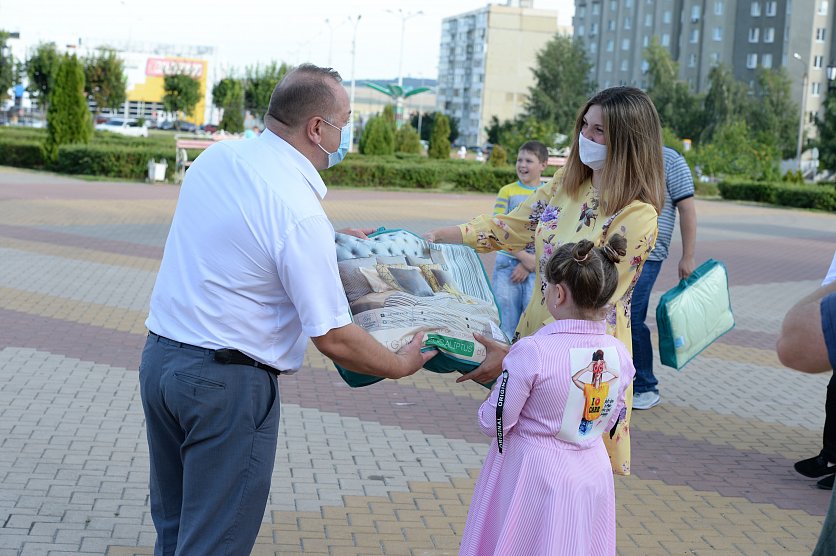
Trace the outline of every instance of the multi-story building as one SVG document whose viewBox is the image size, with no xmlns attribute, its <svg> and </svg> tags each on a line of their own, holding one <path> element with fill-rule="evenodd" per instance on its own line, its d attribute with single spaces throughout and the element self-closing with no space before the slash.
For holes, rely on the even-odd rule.
<svg viewBox="0 0 836 556">
<path fill-rule="evenodd" d="M 458 120 L 460 133 L 458 144 L 483 146 L 486 139 L 485 129 L 494 115 L 501 121 L 514 118 L 523 111 L 530 87 L 535 83 L 531 68 L 536 64 L 536 55 L 557 32 L 569 33 L 570 29 L 558 27 L 558 15 L 557 11 L 533 9 L 533 0 L 522 0 L 513 5 L 489 5 L 483 8 L 446 18 L 442 22 L 438 84 L 436 94 L 437 109 Z"/>
<path fill-rule="evenodd" d="M 766 68 L 785 67 L 793 85 L 793 98 L 805 111 L 805 121 L 809 124 L 820 110 L 827 90 L 836 73 L 836 42 L 834 38 L 834 6 L 827 0 L 575 0 L 574 35 L 583 40 L 593 65 L 592 78 L 603 88 L 618 85 L 647 86 L 645 50 L 655 36 L 679 65 L 679 75 L 696 92 L 706 92 L 709 86 L 708 76 L 712 68 L 720 64 L 727 65 L 737 79 L 750 85 L 754 83 L 756 67 L 761 66 Z M 815 129 L 808 127 L 807 134 L 812 135 Z"/>
</svg>

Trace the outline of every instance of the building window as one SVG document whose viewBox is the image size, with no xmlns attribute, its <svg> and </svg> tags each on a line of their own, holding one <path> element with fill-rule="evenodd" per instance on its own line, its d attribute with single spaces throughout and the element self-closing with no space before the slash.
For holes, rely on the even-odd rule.
<svg viewBox="0 0 836 556">
<path fill-rule="evenodd" d="M 607 25 L 607 30 L 610 31 L 614 31 L 615 29 L 615 21 L 613 20 L 608 20 Z"/>
<path fill-rule="evenodd" d="M 694 23 L 698 22 L 700 18 L 700 6 L 698 5 L 693 5 L 691 9 L 691 22 Z"/>
<path fill-rule="evenodd" d="M 662 35 L 661 40 L 661 45 L 666 47 L 670 46 L 670 35 L 666 33 Z"/>
<path fill-rule="evenodd" d="M 611 0 L 610 3 L 610 10 L 613 11 L 617 11 L 617 0 Z"/>
<path fill-rule="evenodd" d="M 723 11 L 724 7 L 723 2 L 722 0 L 715 0 L 714 5 L 714 14 L 720 16 L 718 15 L 723 15 Z"/>
<path fill-rule="evenodd" d="M 813 82 L 812 84 L 811 82 L 811 95 L 814 96 L 820 96 L 821 88 L 821 83 L 817 82 Z"/>
<path fill-rule="evenodd" d="M 596 36 L 598 33 L 598 23 L 593 23 L 591 24 L 590 35 L 592 36 Z"/>
<path fill-rule="evenodd" d="M 648 47 L 650 38 L 647 34 L 643 38 L 643 47 Z"/>
<path fill-rule="evenodd" d="M 764 68 L 768 69 L 772 68 L 773 62 L 773 57 L 771 53 L 764 53 L 766 54 L 762 54 L 761 60 L 761 64 Z"/>
<path fill-rule="evenodd" d="M 589 46 L 590 52 L 590 53 L 595 54 L 597 51 L 597 42 L 591 42 Z"/>
<path fill-rule="evenodd" d="M 751 4 L 751 10 L 750 12 L 752 17 L 758 17 L 761 15 L 761 11 L 760 2 L 758 1 L 753 1 Z"/>
<path fill-rule="evenodd" d="M 697 29 L 692 29 L 690 33 L 690 43 L 694 44 L 699 42 L 699 30 Z"/>
<path fill-rule="evenodd" d="M 625 59 L 621 61 L 620 68 L 622 72 L 626 72 L 629 71 L 629 61 Z"/>
<path fill-rule="evenodd" d="M 613 52 L 614 50 L 614 41 L 610 39 L 610 40 L 607 41 L 606 50 L 608 52 Z"/>
<path fill-rule="evenodd" d="M 632 8 L 633 6 L 633 0 L 625 0 L 624 3 L 625 8 Z"/>
<path fill-rule="evenodd" d="M 817 28 L 816 31 L 816 41 L 819 42 L 823 42 L 825 41 L 826 33 L 826 29 L 824 28 Z"/>
<path fill-rule="evenodd" d="M 653 23 L 653 15 L 649 13 L 645 14 L 644 23 L 645 27 L 652 27 Z"/>
<path fill-rule="evenodd" d="M 611 60 L 607 60 L 605 63 L 605 71 L 607 72 L 611 72 L 612 70 L 612 62 Z"/>
<path fill-rule="evenodd" d="M 719 53 L 715 52 L 712 52 L 709 57 L 710 63 L 711 66 L 715 66 L 719 64 L 720 57 Z"/>
<path fill-rule="evenodd" d="M 688 62 L 688 67 L 696 67 L 697 59 L 697 54 L 693 53 L 689 55 Z"/>
<path fill-rule="evenodd" d="M 625 17 L 623 21 L 623 27 L 626 31 L 627 30 L 631 29 L 631 18 L 629 17 Z"/>
<path fill-rule="evenodd" d="M 580 25 L 576 27 L 576 29 L 575 34 L 579 36 L 584 36 L 585 32 L 585 27 L 584 25 Z"/>
<path fill-rule="evenodd" d="M 774 39 L 775 31 L 773 27 L 769 27 L 764 29 L 764 33 L 763 42 L 766 43 L 773 43 Z"/>
<path fill-rule="evenodd" d="M 592 15 L 599 15 L 600 13 L 600 4 L 598 3 L 592 3 L 591 12 Z"/>
<path fill-rule="evenodd" d="M 776 16 L 777 12 L 777 0 L 768 0 L 765 4 L 765 10 L 766 16 L 771 17 Z"/>
<path fill-rule="evenodd" d="M 818 13 L 822 15 L 826 15 L 828 11 L 828 4 L 829 4 L 828 0 L 822 0 L 819 4 L 819 8 Z"/>
<path fill-rule="evenodd" d="M 750 69 L 753 69 L 757 67 L 757 62 L 758 58 L 757 54 L 753 53 L 749 53 L 751 54 L 747 54 L 746 63 L 746 67 Z"/>
<path fill-rule="evenodd" d="M 716 41 L 722 41 L 723 37 L 723 34 L 722 27 L 717 26 L 719 27 L 714 27 L 713 32 L 713 40 Z"/>
<path fill-rule="evenodd" d="M 664 12 L 663 17 L 663 23 L 668 24 L 672 23 L 672 12 L 668 10 Z"/>
<path fill-rule="evenodd" d="M 583 5 L 577 7 L 575 15 L 580 18 L 584 18 L 586 15 L 586 7 L 587 6 Z"/>
<path fill-rule="evenodd" d="M 759 41 L 759 28 L 750 28 L 749 31 L 748 39 L 749 43 L 758 43 Z"/>
<path fill-rule="evenodd" d="M 813 59 L 813 67 L 816 68 L 821 69 L 823 66 L 823 56 L 821 55 L 815 55 Z"/>
<path fill-rule="evenodd" d="M 630 39 L 626 38 L 622 40 L 622 42 L 621 49 L 626 51 L 630 49 Z"/>
</svg>

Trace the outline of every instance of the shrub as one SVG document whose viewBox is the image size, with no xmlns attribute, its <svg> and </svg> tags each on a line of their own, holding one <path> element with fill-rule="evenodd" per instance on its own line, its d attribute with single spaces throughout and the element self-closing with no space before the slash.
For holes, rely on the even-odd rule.
<svg viewBox="0 0 836 556">
<path fill-rule="evenodd" d="M 10 166 L 25 168 L 42 169 L 45 164 L 45 154 L 41 140 L 34 140 L 28 139 L 24 141 L 12 140 L 0 135 L 0 163 Z"/>
<path fill-rule="evenodd" d="M 725 180 L 717 184 L 721 195 L 724 199 L 733 200 L 742 200 L 767 203 L 774 203 L 774 192 L 777 184 L 769 182 L 762 182 L 751 180 Z"/>
<path fill-rule="evenodd" d="M 796 184 L 781 182 L 762 182 L 725 180 L 719 184 L 720 193 L 724 199 L 733 200 L 743 200 L 768 203 L 791 207 L 815 209 L 829 211 L 836 211 L 836 188 L 829 184 L 819 185 Z"/>
<path fill-rule="evenodd" d="M 448 117 L 442 114 L 437 114 L 434 121 L 429 143 L 428 155 L 430 158 L 443 160 L 449 159 L 451 146 L 449 138 L 450 132 L 450 127 Z"/>
<path fill-rule="evenodd" d="M 500 145 L 494 145 L 490 155 L 487 162 L 489 166 L 496 167 L 503 167 L 508 165 L 508 158 L 506 149 Z"/>
<path fill-rule="evenodd" d="M 392 127 L 384 117 L 378 116 L 373 116 L 367 121 L 359 142 L 359 149 L 362 154 L 373 155 L 384 155 L 393 154 L 395 149 L 395 142 Z"/>
<path fill-rule="evenodd" d="M 417 130 L 405 122 L 395 134 L 395 152 L 401 153 L 420 154 L 423 152 L 423 148 Z"/>
<path fill-rule="evenodd" d="M 95 175 L 137 180 L 143 180 L 147 175 L 148 163 L 150 159 L 159 160 L 165 158 L 170 161 L 174 153 L 150 148 L 117 147 L 105 145 L 66 145 L 59 148 L 57 158 L 54 163 L 50 164 L 49 169 L 69 174 Z M 174 164 L 169 162 L 166 174 L 167 179 L 173 178 Z"/>
</svg>

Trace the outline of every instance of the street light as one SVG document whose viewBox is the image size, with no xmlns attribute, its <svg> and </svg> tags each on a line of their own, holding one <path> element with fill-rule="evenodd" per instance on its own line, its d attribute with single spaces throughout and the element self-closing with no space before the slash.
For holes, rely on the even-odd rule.
<svg viewBox="0 0 836 556">
<path fill-rule="evenodd" d="M 332 61 L 333 39 L 333 31 L 345 22 L 340 22 L 336 23 L 329 18 L 326 18 L 324 21 L 329 29 L 329 41 L 328 62 L 328 66 L 332 68 Z"/>
<path fill-rule="evenodd" d="M 358 24 L 362 16 L 363 15 L 359 14 L 355 17 L 349 16 L 348 20 L 354 24 L 351 55 L 352 55 L 351 70 L 350 106 L 352 115 L 352 122 L 355 120 L 355 109 L 354 105 L 356 82 L 355 70 L 356 52 L 356 41 Z M 353 123 L 350 129 L 350 136 L 349 147 L 353 146 L 354 127 Z"/>
<path fill-rule="evenodd" d="M 795 52 L 792 57 L 800 61 L 804 67 L 804 71 L 802 81 L 801 110 L 800 109 L 799 125 L 796 155 L 797 169 L 800 173 L 801 169 L 801 156 L 804 127 L 805 105 L 807 89 L 808 70 L 806 62 L 799 53 Z"/>
<path fill-rule="evenodd" d="M 398 77 L 398 86 L 400 90 L 400 94 L 396 100 L 396 118 L 398 126 L 401 125 L 403 117 L 403 104 L 404 100 L 403 93 L 403 53 L 404 47 L 405 25 L 406 21 L 411 18 L 419 15 L 423 15 L 424 11 L 410 12 L 406 11 L 401 8 L 395 10 L 387 9 L 386 11 L 400 17 L 402 24 L 401 29 L 399 62 Z"/>
</svg>

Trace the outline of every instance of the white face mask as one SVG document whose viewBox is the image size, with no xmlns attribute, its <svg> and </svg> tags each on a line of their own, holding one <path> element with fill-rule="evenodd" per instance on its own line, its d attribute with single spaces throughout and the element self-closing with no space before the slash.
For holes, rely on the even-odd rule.
<svg viewBox="0 0 836 556">
<path fill-rule="evenodd" d="M 605 163 L 607 155 L 607 146 L 595 142 L 588 139 L 581 133 L 579 136 L 579 154 L 581 162 L 593 170 L 598 170 L 602 169 Z"/>
</svg>

